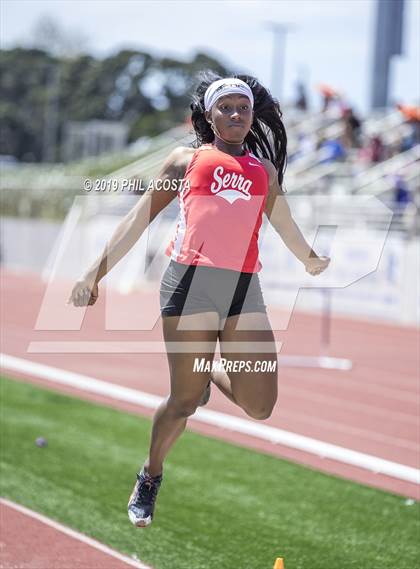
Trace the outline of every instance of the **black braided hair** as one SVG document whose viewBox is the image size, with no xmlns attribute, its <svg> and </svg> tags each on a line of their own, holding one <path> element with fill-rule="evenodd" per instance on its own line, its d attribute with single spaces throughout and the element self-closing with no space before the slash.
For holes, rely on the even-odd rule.
<svg viewBox="0 0 420 569">
<path fill-rule="evenodd" d="M 243 145 L 256 156 L 269 159 L 274 165 L 278 173 L 278 180 L 281 188 L 287 163 L 287 134 L 282 119 L 282 114 L 279 103 L 265 87 L 261 85 L 255 77 L 242 74 L 232 75 L 248 84 L 252 91 L 254 98 L 254 119 Z M 214 133 L 205 117 L 204 96 L 206 90 L 213 81 L 223 78 L 211 71 L 204 71 L 199 74 L 197 84 L 192 96 L 192 102 L 190 106 L 192 112 L 191 119 L 196 136 L 196 141 L 192 144 L 196 148 L 204 144 L 213 142 L 215 137 Z"/>
</svg>

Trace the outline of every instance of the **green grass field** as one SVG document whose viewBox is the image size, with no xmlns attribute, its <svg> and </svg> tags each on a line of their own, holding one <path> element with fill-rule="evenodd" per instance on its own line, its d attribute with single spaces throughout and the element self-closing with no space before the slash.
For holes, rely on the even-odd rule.
<svg viewBox="0 0 420 569">
<path fill-rule="evenodd" d="M 276 556 L 285 558 L 285 569 L 414 569 L 419 568 L 420 504 L 406 505 L 405 498 L 338 479 L 279 459 L 198 435 L 187 431 L 178 441 L 165 463 L 165 476 L 158 499 L 153 526 L 146 529 L 135 529 L 126 517 L 126 503 L 134 482 L 136 470 L 146 455 L 151 424 L 149 420 L 3 378 L 1 382 L 2 405 L 1 410 L 1 485 L 2 495 L 87 534 L 130 556 L 134 554 L 157 569 L 272 569 Z M 47 448 L 38 448 L 34 442 L 39 435 L 48 438 Z"/>
</svg>

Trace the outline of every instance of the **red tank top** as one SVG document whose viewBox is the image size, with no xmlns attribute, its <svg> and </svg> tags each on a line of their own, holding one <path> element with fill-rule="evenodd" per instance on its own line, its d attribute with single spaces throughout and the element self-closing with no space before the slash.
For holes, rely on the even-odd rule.
<svg viewBox="0 0 420 569">
<path fill-rule="evenodd" d="M 259 257 L 258 244 L 258 237 L 268 192 L 269 176 L 262 162 L 248 151 L 243 156 L 233 156 L 219 150 L 212 145 L 207 144 L 200 147 L 194 152 L 185 174 L 182 189 L 178 192 L 179 206 L 179 216 L 175 235 L 166 249 L 165 253 L 177 262 L 190 265 L 202 265 L 252 273 L 259 272 L 262 267 Z"/>
</svg>

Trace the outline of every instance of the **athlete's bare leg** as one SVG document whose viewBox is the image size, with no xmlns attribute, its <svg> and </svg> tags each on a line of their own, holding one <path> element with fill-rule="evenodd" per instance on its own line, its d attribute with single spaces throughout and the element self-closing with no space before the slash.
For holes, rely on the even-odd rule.
<svg viewBox="0 0 420 569">
<path fill-rule="evenodd" d="M 269 417 L 277 400 L 277 383 L 278 379 L 277 366 L 277 354 L 274 336 L 267 315 L 263 313 L 246 313 L 241 315 L 228 317 L 223 329 L 219 333 L 221 356 L 226 359 L 228 363 L 237 360 L 243 360 L 250 361 L 251 371 L 227 372 L 216 373 L 214 380 L 216 384 L 230 399 L 238 405 L 250 416 L 257 419 L 265 419 Z M 271 367 L 266 371 L 259 371 L 255 366 L 256 362 L 266 362 Z M 257 351 L 255 347 L 261 341 L 264 346 L 264 351 Z M 232 351 L 232 343 L 236 344 L 242 351 Z M 241 324 L 241 329 L 236 329 L 239 317 Z"/>
<path fill-rule="evenodd" d="M 162 473 L 164 460 L 171 448 L 184 430 L 189 416 L 195 412 L 204 390 L 210 378 L 208 372 L 200 372 L 194 371 L 194 358 L 204 358 L 212 362 L 217 340 L 219 315 L 215 312 L 209 312 L 195 315 L 178 317 L 179 316 L 162 317 L 164 337 L 168 349 L 167 354 L 170 372 L 171 392 L 169 396 L 158 408 L 153 418 L 153 422 L 149 455 L 144 464 L 145 469 L 154 477 Z M 195 352 L 187 351 L 194 342 L 204 342 L 206 347 L 201 351 Z M 185 323 L 191 321 L 193 330 L 176 330 L 181 317 Z M 172 352 L 169 343 L 179 343 L 181 353 Z M 197 321 L 200 325 L 201 330 L 195 329 Z M 185 343 L 185 351 L 182 350 L 182 343 Z"/>
<path fill-rule="evenodd" d="M 226 397 L 230 399 L 233 403 L 238 404 L 234 397 L 232 390 L 231 380 L 226 372 L 221 370 L 211 371 L 211 380 Z"/>
</svg>

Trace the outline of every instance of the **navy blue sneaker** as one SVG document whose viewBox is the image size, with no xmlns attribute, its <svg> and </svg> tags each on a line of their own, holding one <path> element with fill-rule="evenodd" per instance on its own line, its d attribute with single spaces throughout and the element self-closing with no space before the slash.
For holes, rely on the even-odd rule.
<svg viewBox="0 0 420 569">
<path fill-rule="evenodd" d="M 152 477 L 142 469 L 141 471 L 137 476 L 137 480 L 128 503 L 128 516 L 132 524 L 138 527 L 148 527 L 152 522 L 157 494 L 162 481 L 162 474 L 158 476 Z"/>
</svg>

